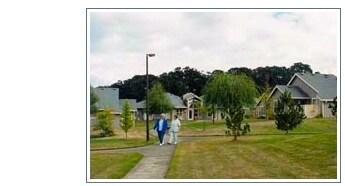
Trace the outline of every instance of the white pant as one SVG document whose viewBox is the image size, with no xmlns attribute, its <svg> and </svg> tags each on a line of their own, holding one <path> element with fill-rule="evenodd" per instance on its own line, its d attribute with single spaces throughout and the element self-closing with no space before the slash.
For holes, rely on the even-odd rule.
<svg viewBox="0 0 345 186">
<path fill-rule="evenodd" d="M 169 143 L 172 143 L 173 139 L 175 144 L 177 144 L 178 140 L 178 137 L 177 132 L 170 131 L 170 136 Z"/>
</svg>

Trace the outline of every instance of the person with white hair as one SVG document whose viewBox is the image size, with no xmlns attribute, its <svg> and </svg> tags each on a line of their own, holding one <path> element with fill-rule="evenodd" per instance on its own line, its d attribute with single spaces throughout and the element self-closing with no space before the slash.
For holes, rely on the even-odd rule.
<svg viewBox="0 0 345 186">
<path fill-rule="evenodd" d="M 160 143 L 159 145 L 162 146 L 164 143 L 163 138 L 164 140 L 164 135 L 168 127 L 168 121 L 167 121 L 164 113 L 162 113 L 160 117 L 161 118 L 157 120 L 154 126 L 154 130 L 157 131 Z"/>
</svg>

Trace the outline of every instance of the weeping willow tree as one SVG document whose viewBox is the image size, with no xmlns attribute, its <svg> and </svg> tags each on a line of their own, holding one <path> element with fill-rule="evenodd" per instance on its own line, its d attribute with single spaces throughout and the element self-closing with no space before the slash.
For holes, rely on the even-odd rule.
<svg viewBox="0 0 345 186">
<path fill-rule="evenodd" d="M 249 132 L 250 132 L 250 128 L 249 124 L 242 125 L 243 118 L 244 114 L 243 106 L 249 106 L 254 103 L 254 99 L 256 96 L 256 90 L 254 81 L 246 75 L 242 74 L 237 75 L 221 72 L 212 76 L 208 81 L 203 89 L 204 100 L 206 105 L 216 105 L 224 111 L 226 115 L 226 125 L 228 130 L 226 132 L 227 135 L 234 136 L 233 140 L 237 140 L 237 136 L 244 135 Z"/>
</svg>

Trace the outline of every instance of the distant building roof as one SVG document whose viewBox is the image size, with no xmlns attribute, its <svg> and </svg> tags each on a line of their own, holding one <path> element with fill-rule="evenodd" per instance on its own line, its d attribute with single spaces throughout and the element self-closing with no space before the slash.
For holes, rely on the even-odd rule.
<svg viewBox="0 0 345 186">
<path fill-rule="evenodd" d="M 187 100 L 195 98 L 199 100 L 201 100 L 201 97 L 200 97 L 193 93 L 189 92 L 190 93 L 187 93 L 182 96 L 184 101 L 185 100 L 187 99 Z"/>
<path fill-rule="evenodd" d="M 170 100 L 174 108 L 187 108 L 184 104 L 183 99 L 182 101 L 181 97 L 175 95 L 170 93 L 166 93 L 166 94 Z M 144 101 L 137 102 L 137 104 L 136 104 L 138 109 L 143 109 L 145 108 L 146 100 L 142 100 Z"/>
<path fill-rule="evenodd" d="M 137 104 L 137 109 L 144 109 L 145 108 L 146 100 L 142 100 L 144 101 L 137 102 L 137 103 L 136 106 Z"/>
<path fill-rule="evenodd" d="M 173 103 L 174 108 L 187 108 L 184 104 L 183 99 L 182 101 L 181 97 L 175 95 L 170 93 L 167 93 L 168 96 L 171 101 L 172 105 Z"/>
<path fill-rule="evenodd" d="M 137 111 L 137 104 L 136 99 L 121 99 L 120 100 L 121 112 L 125 102 L 125 100 L 129 100 L 128 101 L 130 105 L 130 110 L 133 111 Z"/>
<path fill-rule="evenodd" d="M 119 93 L 119 89 L 117 88 L 94 88 L 94 93 L 98 96 L 99 100 L 100 101 L 96 102 L 96 106 L 100 109 L 112 109 L 114 113 L 115 112 L 120 112 Z"/>
<path fill-rule="evenodd" d="M 289 82 L 288 85 L 290 85 L 296 77 L 298 77 L 313 89 L 317 92 L 320 99 L 332 99 L 337 96 L 337 78 L 335 75 L 329 74 L 320 74 L 302 73 L 296 73 L 293 77 Z"/>
</svg>

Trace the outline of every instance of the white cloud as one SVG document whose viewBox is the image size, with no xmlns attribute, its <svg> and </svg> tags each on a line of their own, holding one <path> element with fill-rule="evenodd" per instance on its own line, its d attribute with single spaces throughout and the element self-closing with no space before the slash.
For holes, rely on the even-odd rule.
<svg viewBox="0 0 345 186">
<path fill-rule="evenodd" d="M 190 66 L 199 70 L 212 71 L 216 69 L 227 70 L 231 68 L 244 66 L 250 68 L 255 68 L 259 66 L 269 66 L 273 65 L 290 67 L 293 63 L 300 61 L 311 65 L 314 70 L 324 73 L 337 73 L 336 65 L 337 53 L 337 13 L 323 12 L 300 12 L 280 13 L 276 14 L 271 12 L 250 13 L 232 12 L 200 12 L 190 13 L 182 12 L 130 13 L 111 12 L 107 13 L 91 13 L 91 23 L 100 28 L 96 29 L 95 38 L 91 38 L 93 49 L 90 55 L 91 82 L 93 78 L 99 79 L 92 82 L 102 82 L 110 84 L 120 80 L 124 80 L 138 74 L 145 74 L 146 70 L 145 61 L 145 53 L 156 53 L 156 57 L 149 59 L 149 72 L 158 75 L 164 72 L 170 71 L 179 66 L 181 67 Z"/>
</svg>

